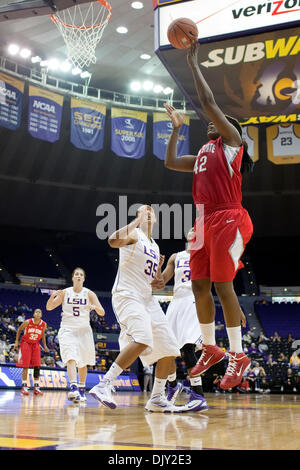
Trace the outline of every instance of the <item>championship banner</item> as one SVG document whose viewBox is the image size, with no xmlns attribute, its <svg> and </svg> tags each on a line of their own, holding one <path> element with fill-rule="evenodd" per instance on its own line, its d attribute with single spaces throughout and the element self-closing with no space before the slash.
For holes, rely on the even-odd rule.
<svg viewBox="0 0 300 470">
<path fill-rule="evenodd" d="M 267 128 L 266 131 L 267 146 L 268 160 L 276 164 L 293 164 L 300 163 L 300 124 L 290 124 L 286 125 L 283 124 L 279 125 L 274 125 Z"/>
<path fill-rule="evenodd" d="M 0 125 L 7 128 L 11 130 L 15 130 L 19 127 L 21 122 L 23 101 L 24 89 L 24 82 L 14 78 L 10 76 L 0 72 Z"/>
<path fill-rule="evenodd" d="M 153 113 L 153 152 L 155 156 L 161 160 L 164 160 L 169 139 L 172 132 L 173 126 L 172 122 L 168 116 L 164 113 Z M 190 117 L 186 115 L 184 117 L 184 124 L 181 126 L 178 138 L 177 149 L 177 156 L 189 155 L 189 139 Z"/>
<path fill-rule="evenodd" d="M 71 100 L 71 143 L 77 148 L 96 152 L 103 149 L 104 143 L 105 117 L 106 117 L 106 106 L 101 104 L 87 101 L 72 97 Z"/>
<path fill-rule="evenodd" d="M 39 383 L 40 387 L 45 389 L 68 390 L 70 385 L 66 369 L 61 369 L 41 367 Z M 0 366 L 0 388 L 8 388 L 13 389 L 22 387 L 22 368 L 16 366 L 11 364 L 3 365 Z M 117 390 L 132 391 L 140 391 L 139 383 L 136 375 L 132 373 L 126 374 L 123 373 L 116 378 L 115 387 Z M 103 380 L 105 372 L 101 373 L 94 371 L 89 371 L 87 375 L 86 384 L 86 388 L 89 389 L 96 385 Z M 29 369 L 27 383 L 28 387 L 33 387 L 34 383 L 33 373 L 33 369 Z"/>
<path fill-rule="evenodd" d="M 124 109 L 112 108 L 111 111 L 111 149 L 117 156 L 137 159 L 143 157 L 145 153 L 146 135 L 147 113 L 143 112 Z"/>
<path fill-rule="evenodd" d="M 29 86 L 29 105 L 28 128 L 29 133 L 36 138 L 47 141 L 52 143 L 59 140 L 62 114 L 63 100 L 63 96 L 34 86 Z"/>
<path fill-rule="evenodd" d="M 248 145 L 248 152 L 250 156 L 254 162 L 258 161 L 259 157 L 259 132 L 258 127 L 254 126 L 242 126 L 242 137 L 246 142 Z"/>
</svg>

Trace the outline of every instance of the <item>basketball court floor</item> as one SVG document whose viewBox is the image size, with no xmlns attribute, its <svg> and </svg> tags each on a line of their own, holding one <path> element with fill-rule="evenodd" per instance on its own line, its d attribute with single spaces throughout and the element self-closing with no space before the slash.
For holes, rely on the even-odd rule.
<svg viewBox="0 0 300 470">
<path fill-rule="evenodd" d="M 119 392 L 116 397 L 119 407 L 113 411 L 104 407 L 89 396 L 85 405 L 68 403 L 66 392 L 54 391 L 46 391 L 42 397 L 31 395 L 24 398 L 19 391 L 0 390 L 0 449 L 49 450 L 206 450 L 300 450 L 300 395 L 256 395 L 210 394 L 206 396 L 210 409 L 204 413 L 166 414 L 145 412 L 144 408 L 148 395 L 140 392 Z M 184 393 L 177 404 L 181 404 L 188 398 Z"/>
</svg>

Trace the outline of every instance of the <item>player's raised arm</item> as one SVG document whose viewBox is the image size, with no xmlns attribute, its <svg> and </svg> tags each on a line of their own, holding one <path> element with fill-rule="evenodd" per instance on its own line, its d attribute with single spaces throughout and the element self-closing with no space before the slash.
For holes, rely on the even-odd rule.
<svg viewBox="0 0 300 470">
<path fill-rule="evenodd" d="M 93 291 L 89 291 L 89 295 L 90 307 L 90 311 L 95 310 L 96 312 L 99 316 L 103 316 L 105 315 L 105 311 L 100 302 L 97 296 Z"/>
<path fill-rule="evenodd" d="M 60 290 L 53 292 L 47 302 L 46 307 L 47 310 L 50 311 L 56 308 L 63 303 L 64 299 L 64 290 Z"/>
<path fill-rule="evenodd" d="M 166 267 L 162 273 L 162 274 L 165 284 L 167 284 L 170 279 L 174 276 L 175 270 L 175 260 L 177 253 L 173 253 L 169 258 Z"/>
<path fill-rule="evenodd" d="M 199 46 L 197 42 L 194 42 L 189 49 L 187 56 L 187 61 L 192 73 L 198 97 L 205 114 L 217 129 L 218 133 L 222 136 L 224 143 L 233 146 L 240 146 L 242 142 L 241 136 L 237 130 L 228 120 L 225 115 L 216 103 L 213 93 L 202 74 L 198 64 L 198 50 Z"/>
<path fill-rule="evenodd" d="M 170 257 L 167 263 L 167 265 L 163 272 L 160 272 L 160 269 L 159 271 L 153 282 L 151 283 L 153 290 L 159 290 L 163 288 L 167 283 L 174 275 L 175 271 L 175 263 L 176 253 L 175 253 L 170 256 Z"/>
<path fill-rule="evenodd" d="M 136 218 L 132 222 L 111 234 L 108 240 L 109 245 L 113 248 L 120 248 L 124 246 L 129 245 L 136 243 L 138 239 L 135 229 L 144 221 L 148 220 L 147 206 L 143 206 L 139 209 L 138 209 Z"/>
<path fill-rule="evenodd" d="M 184 172 L 193 172 L 194 167 L 196 159 L 196 156 L 189 155 L 177 157 L 177 145 L 180 128 L 184 122 L 184 119 L 181 113 L 174 107 L 172 105 L 164 104 L 167 114 L 171 120 L 173 124 L 173 128 L 168 144 L 166 152 L 165 161 L 165 166 L 166 168 Z"/>
</svg>

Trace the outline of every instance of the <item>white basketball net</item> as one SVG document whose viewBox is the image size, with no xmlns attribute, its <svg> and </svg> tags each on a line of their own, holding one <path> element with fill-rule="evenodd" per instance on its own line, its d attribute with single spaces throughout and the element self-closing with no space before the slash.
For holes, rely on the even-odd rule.
<svg viewBox="0 0 300 470">
<path fill-rule="evenodd" d="M 63 36 L 67 49 L 68 59 L 72 62 L 74 66 L 81 69 L 90 65 L 96 63 L 96 59 L 95 50 L 97 45 L 100 41 L 104 30 L 110 19 L 112 14 L 112 10 L 110 4 L 104 0 L 99 0 L 84 4 L 79 4 L 65 10 L 59 11 L 54 14 L 50 15 L 52 20 L 57 26 Z"/>
</svg>

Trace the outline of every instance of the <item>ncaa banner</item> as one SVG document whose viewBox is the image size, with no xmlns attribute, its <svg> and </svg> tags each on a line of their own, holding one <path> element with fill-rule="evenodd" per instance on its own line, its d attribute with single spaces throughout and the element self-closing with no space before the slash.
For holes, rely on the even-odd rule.
<svg viewBox="0 0 300 470">
<path fill-rule="evenodd" d="M 106 106 L 101 104 L 82 100 L 75 98 L 71 98 L 71 143 L 77 148 L 96 152 L 103 149 L 104 143 L 105 118 L 106 116 Z"/>
<path fill-rule="evenodd" d="M 281 124 L 271 126 L 266 129 L 267 150 L 268 156 L 268 160 L 275 164 L 295 164 L 300 163 L 300 124 Z"/>
<path fill-rule="evenodd" d="M 24 89 L 24 82 L 7 75 L 3 73 L 0 73 L 0 125 L 9 129 L 12 130 L 19 128 L 21 122 L 23 101 Z"/>
<path fill-rule="evenodd" d="M 155 156 L 161 160 L 165 159 L 166 150 L 173 127 L 172 121 L 169 118 L 165 113 L 153 113 L 153 152 Z M 189 140 L 190 116 L 184 116 L 184 124 L 181 126 L 180 131 L 178 138 L 177 149 L 177 156 L 181 156 L 189 154 L 190 148 L 189 144 Z"/>
<path fill-rule="evenodd" d="M 31 85 L 29 87 L 29 104 L 28 127 L 28 131 L 33 137 L 53 143 L 59 139 L 60 135 L 63 101 L 63 96 Z"/>
<path fill-rule="evenodd" d="M 111 149 L 117 156 L 138 159 L 143 157 L 145 153 L 146 135 L 147 113 L 143 112 L 124 109 L 112 108 L 111 111 Z"/>
</svg>

